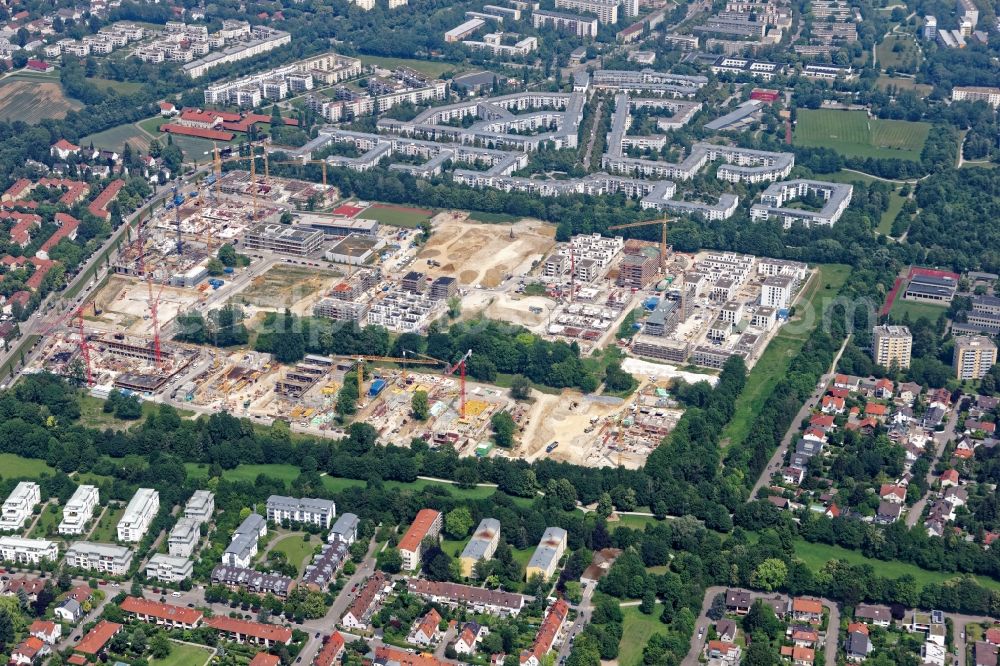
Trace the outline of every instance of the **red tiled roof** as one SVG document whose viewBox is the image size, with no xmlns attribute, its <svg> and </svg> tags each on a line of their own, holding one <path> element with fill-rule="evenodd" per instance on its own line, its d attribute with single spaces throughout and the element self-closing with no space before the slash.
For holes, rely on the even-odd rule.
<svg viewBox="0 0 1000 666">
<path fill-rule="evenodd" d="M 202 619 L 203 613 L 197 610 L 135 597 L 129 596 L 120 604 L 121 609 L 127 613 L 140 614 L 174 622 L 178 622 L 189 625 L 195 625 Z"/>
<path fill-rule="evenodd" d="M 66 597 L 71 598 L 81 603 L 90 598 L 93 594 L 93 592 L 89 586 L 85 585 L 78 585 L 67 593 Z"/>
<path fill-rule="evenodd" d="M 111 215 L 106 208 L 110 203 L 118 194 L 124 186 L 125 181 L 120 179 L 111 182 L 91 203 L 88 207 L 88 211 L 97 217 L 106 219 Z"/>
<path fill-rule="evenodd" d="M 100 652 L 106 644 L 118 631 L 122 629 L 123 625 L 116 623 L 103 620 L 84 636 L 74 649 L 78 652 L 86 654 L 96 654 Z"/>
<path fill-rule="evenodd" d="M 340 654 L 344 647 L 345 643 L 343 636 L 338 631 L 334 631 L 329 637 L 313 661 L 314 666 L 333 666 L 336 657 Z"/>
<path fill-rule="evenodd" d="M 234 136 L 233 132 L 204 129 L 173 124 L 165 124 L 160 127 L 160 131 L 181 135 L 223 141 L 228 141 L 233 140 Z"/>
<path fill-rule="evenodd" d="M 399 550 L 415 551 L 429 531 L 433 523 L 437 520 L 440 515 L 438 511 L 426 508 L 419 511 L 417 515 L 398 545 Z"/>
<path fill-rule="evenodd" d="M 11 241 L 19 245 L 25 245 L 30 242 L 30 236 L 29 232 L 32 227 L 40 226 L 42 222 L 42 218 L 36 214 L 28 213 L 10 212 L 0 213 L 0 219 L 8 219 L 15 220 L 16 224 L 12 227 L 9 233 Z"/>
<path fill-rule="evenodd" d="M 67 659 L 67 663 L 71 664 L 75 666 L 86 666 L 88 662 L 87 662 L 86 658 L 79 654 L 74 654 Z"/>
<path fill-rule="evenodd" d="M 56 213 L 55 220 L 59 223 L 59 227 L 43 244 L 40 248 L 40 251 L 46 252 L 57 245 L 63 238 L 70 237 L 80 225 L 79 220 L 65 213 Z"/>
<path fill-rule="evenodd" d="M 444 666 L 445 662 L 441 661 L 429 654 L 415 654 L 396 648 L 382 645 L 375 648 L 375 661 L 396 662 L 401 666 Z"/>
<path fill-rule="evenodd" d="M 545 654 L 550 651 L 557 635 L 568 614 L 569 608 L 567 603 L 560 598 L 549 608 L 534 640 L 531 651 L 540 662 Z"/>
<path fill-rule="evenodd" d="M 823 609 L 822 604 L 819 600 L 798 597 L 793 599 L 793 612 L 799 612 L 815 614 L 821 614 Z"/>
<path fill-rule="evenodd" d="M 250 661 L 248 666 L 278 666 L 280 663 L 280 657 L 264 652 L 260 652 L 255 655 L 254 658 Z"/>
<path fill-rule="evenodd" d="M 442 618 L 435 608 L 431 608 L 431 610 L 427 612 L 421 620 L 418 628 L 425 636 L 430 637 L 434 636 L 437 631 Z"/>
<path fill-rule="evenodd" d="M 22 178 L 18 180 L 9 188 L 4 192 L 4 196 L 15 200 L 21 198 L 27 190 L 31 189 L 33 184 L 30 180 Z"/>
<path fill-rule="evenodd" d="M 865 635 L 869 635 L 869 628 L 865 623 L 861 622 L 854 623 L 850 623 L 848 627 L 848 634 L 857 632 L 862 633 Z"/>
<path fill-rule="evenodd" d="M 53 66 L 45 61 L 36 59 L 29 59 L 26 64 L 27 69 L 40 70 L 46 70 Z"/>
<path fill-rule="evenodd" d="M 877 403 L 867 403 L 865 409 L 865 414 L 875 416 L 882 416 L 886 415 L 887 411 L 887 407 L 885 405 Z"/>
<path fill-rule="evenodd" d="M 75 145 L 64 139 L 61 139 L 54 144 L 54 146 L 56 149 L 64 151 L 74 151 L 79 150 L 79 146 Z"/>
<path fill-rule="evenodd" d="M 210 627 L 219 631 L 236 633 L 261 639 L 284 643 L 288 643 L 292 637 L 292 633 L 290 629 L 276 625 L 260 623 L 224 617 L 213 617 L 206 620 L 205 624 Z"/>
</svg>

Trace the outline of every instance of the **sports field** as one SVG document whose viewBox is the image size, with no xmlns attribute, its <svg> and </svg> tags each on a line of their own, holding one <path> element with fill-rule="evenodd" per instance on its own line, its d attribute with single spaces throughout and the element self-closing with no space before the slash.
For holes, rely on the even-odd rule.
<svg viewBox="0 0 1000 666">
<path fill-rule="evenodd" d="M 44 119 L 60 119 L 65 117 L 68 111 L 81 109 L 83 105 L 79 101 L 66 97 L 58 78 L 15 75 L 0 81 L 0 119 L 11 121 L 23 121 L 29 123 L 36 123 Z"/>
<path fill-rule="evenodd" d="M 433 211 L 424 209 L 386 204 L 374 204 L 358 216 L 364 219 L 373 219 L 382 224 L 399 227 L 410 228 L 415 228 L 434 215 Z"/>
<path fill-rule="evenodd" d="M 795 145 L 809 147 L 824 147 L 832 149 L 848 157 L 892 158 L 917 161 L 932 126 L 928 123 L 869 118 L 864 111 L 822 110 L 812 110 L 804 109 L 799 111 L 793 141 Z"/>
<path fill-rule="evenodd" d="M 904 315 L 908 314 L 910 321 L 914 322 L 923 317 L 935 323 L 941 314 L 947 312 L 946 307 L 933 304 L 914 301 L 905 300 L 900 293 L 893 303 L 890 313 L 894 320 L 901 321 Z"/>
</svg>

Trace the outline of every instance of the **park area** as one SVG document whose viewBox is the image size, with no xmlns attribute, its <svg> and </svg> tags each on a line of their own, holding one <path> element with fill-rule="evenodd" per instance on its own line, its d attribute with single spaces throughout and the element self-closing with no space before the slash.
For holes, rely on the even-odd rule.
<svg viewBox="0 0 1000 666">
<path fill-rule="evenodd" d="M 395 69 L 399 67 L 408 67 L 431 77 L 438 78 L 445 72 L 460 73 L 464 68 L 453 63 L 431 61 L 415 59 L 362 55 L 361 60 L 363 65 L 372 65 L 387 69 Z"/>
<path fill-rule="evenodd" d="M 623 619 L 622 637 L 619 646 L 618 666 L 640 666 L 643 662 L 643 649 L 647 644 L 650 638 L 657 632 L 666 633 L 666 625 L 660 622 L 659 618 L 662 613 L 662 607 L 658 602 L 651 615 L 641 613 L 638 606 L 626 606 L 621 608 Z"/>
<path fill-rule="evenodd" d="M 79 102 L 66 96 L 57 77 L 41 75 L 17 74 L 0 80 L 0 120 L 36 123 L 44 119 L 63 119 L 69 111 L 81 109 L 83 105 Z"/>
<path fill-rule="evenodd" d="M 847 157 L 871 158 L 891 158 L 918 161 L 930 130 L 931 125 L 927 123 L 871 118 L 864 111 L 824 110 L 803 109 L 798 111 L 793 141 L 795 145 L 804 147 L 829 148 Z"/>
</svg>

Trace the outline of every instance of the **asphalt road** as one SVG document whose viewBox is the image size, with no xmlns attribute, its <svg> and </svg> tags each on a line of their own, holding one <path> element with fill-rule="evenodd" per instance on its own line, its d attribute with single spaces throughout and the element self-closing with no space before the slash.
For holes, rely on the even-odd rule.
<svg viewBox="0 0 1000 666">
<path fill-rule="evenodd" d="M 954 440 L 959 414 L 958 409 L 953 409 L 943 431 L 935 434 L 934 438 L 936 445 L 935 455 L 926 476 L 926 482 L 929 489 L 936 479 L 935 468 L 943 453 L 949 441 Z M 906 527 L 914 527 L 919 520 L 932 492 L 928 490 L 926 494 L 908 510 L 905 520 Z"/>
</svg>

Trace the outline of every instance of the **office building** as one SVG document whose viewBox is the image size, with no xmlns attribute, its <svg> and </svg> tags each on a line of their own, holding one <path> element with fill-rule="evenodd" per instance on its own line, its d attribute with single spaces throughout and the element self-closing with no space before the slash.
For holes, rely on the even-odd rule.
<svg viewBox="0 0 1000 666">
<path fill-rule="evenodd" d="M 475 564 L 480 561 L 488 561 L 494 554 L 499 543 L 500 535 L 500 523 L 497 519 L 487 518 L 481 521 L 474 534 L 463 550 L 459 559 L 462 575 L 467 578 L 473 576 Z"/>
<path fill-rule="evenodd" d="M 258 551 L 258 540 L 267 534 L 267 523 L 265 517 L 252 512 L 237 528 L 229 545 L 224 552 L 222 558 L 223 564 L 236 567 L 249 567 Z"/>
<path fill-rule="evenodd" d="M 247 230 L 244 235 L 244 247 L 248 250 L 263 250 L 300 257 L 306 256 L 318 250 L 324 239 L 324 235 L 322 231 L 295 226 L 290 226 L 273 223 L 262 223 Z"/>
<path fill-rule="evenodd" d="M 168 535 L 168 550 L 170 555 L 180 557 L 190 557 L 194 551 L 201 537 L 200 524 L 196 519 L 186 517 L 179 519 Z"/>
<path fill-rule="evenodd" d="M 118 540 L 124 542 L 140 542 L 159 510 L 159 493 L 155 490 L 147 488 L 139 488 L 127 506 L 124 514 L 117 526 Z"/>
<path fill-rule="evenodd" d="M 74 568 L 90 570 L 117 576 L 126 575 L 131 565 L 133 551 L 125 546 L 82 541 L 72 543 L 67 551 L 65 559 L 66 566 Z"/>
<path fill-rule="evenodd" d="M 271 522 L 278 524 L 285 522 L 302 523 L 316 525 L 328 530 L 335 515 L 335 503 L 331 500 L 300 498 L 302 499 L 273 495 L 267 499 L 267 519 Z"/>
<path fill-rule="evenodd" d="M 538 575 L 547 580 L 552 578 L 567 547 L 568 537 L 566 530 L 558 527 L 548 527 L 543 534 L 541 539 L 526 568 L 526 578 L 530 580 L 534 576 Z"/>
<path fill-rule="evenodd" d="M 413 522 L 399 543 L 398 547 L 403 560 L 403 569 L 408 570 L 415 570 L 420 566 L 421 558 L 421 544 L 426 537 L 436 538 L 440 532 L 443 522 L 442 514 L 438 511 L 426 508 L 419 511 Z"/>
<path fill-rule="evenodd" d="M 0 513 L 0 531 L 11 531 L 20 530 L 31 515 L 35 506 L 40 502 L 40 487 L 36 482 L 20 481 L 2 505 L 2 513 Z"/>
<path fill-rule="evenodd" d="M 55 542 L 42 539 L 30 539 L 3 535 L 0 539 L 0 557 L 3 561 L 21 564 L 37 564 L 43 560 L 56 561 L 59 555 L 58 547 Z"/>
<path fill-rule="evenodd" d="M 205 490 L 196 490 L 185 505 L 184 514 L 185 518 L 191 518 L 201 523 L 210 521 L 214 512 L 214 496 L 212 492 Z"/>
<path fill-rule="evenodd" d="M 146 567 L 146 576 L 151 579 L 169 583 L 177 583 L 191 577 L 193 569 L 193 562 L 187 557 L 177 556 L 160 553 L 156 553 L 148 561 Z"/>
<path fill-rule="evenodd" d="M 974 380 L 981 379 L 997 361 L 997 346 L 993 341 L 984 336 L 959 336 L 955 341 L 953 367 L 958 380 Z"/>
<path fill-rule="evenodd" d="M 875 363 L 885 368 L 890 368 L 894 363 L 897 368 L 904 369 L 909 367 L 911 358 L 912 342 L 912 334 L 907 326 L 884 325 L 874 327 L 872 341 L 873 358 Z"/>
<path fill-rule="evenodd" d="M 80 485 L 63 508 L 63 518 L 58 527 L 58 533 L 65 535 L 75 535 L 82 534 L 87 523 L 93 517 L 94 509 L 99 505 L 99 491 L 97 487 L 92 485 Z"/>
</svg>

